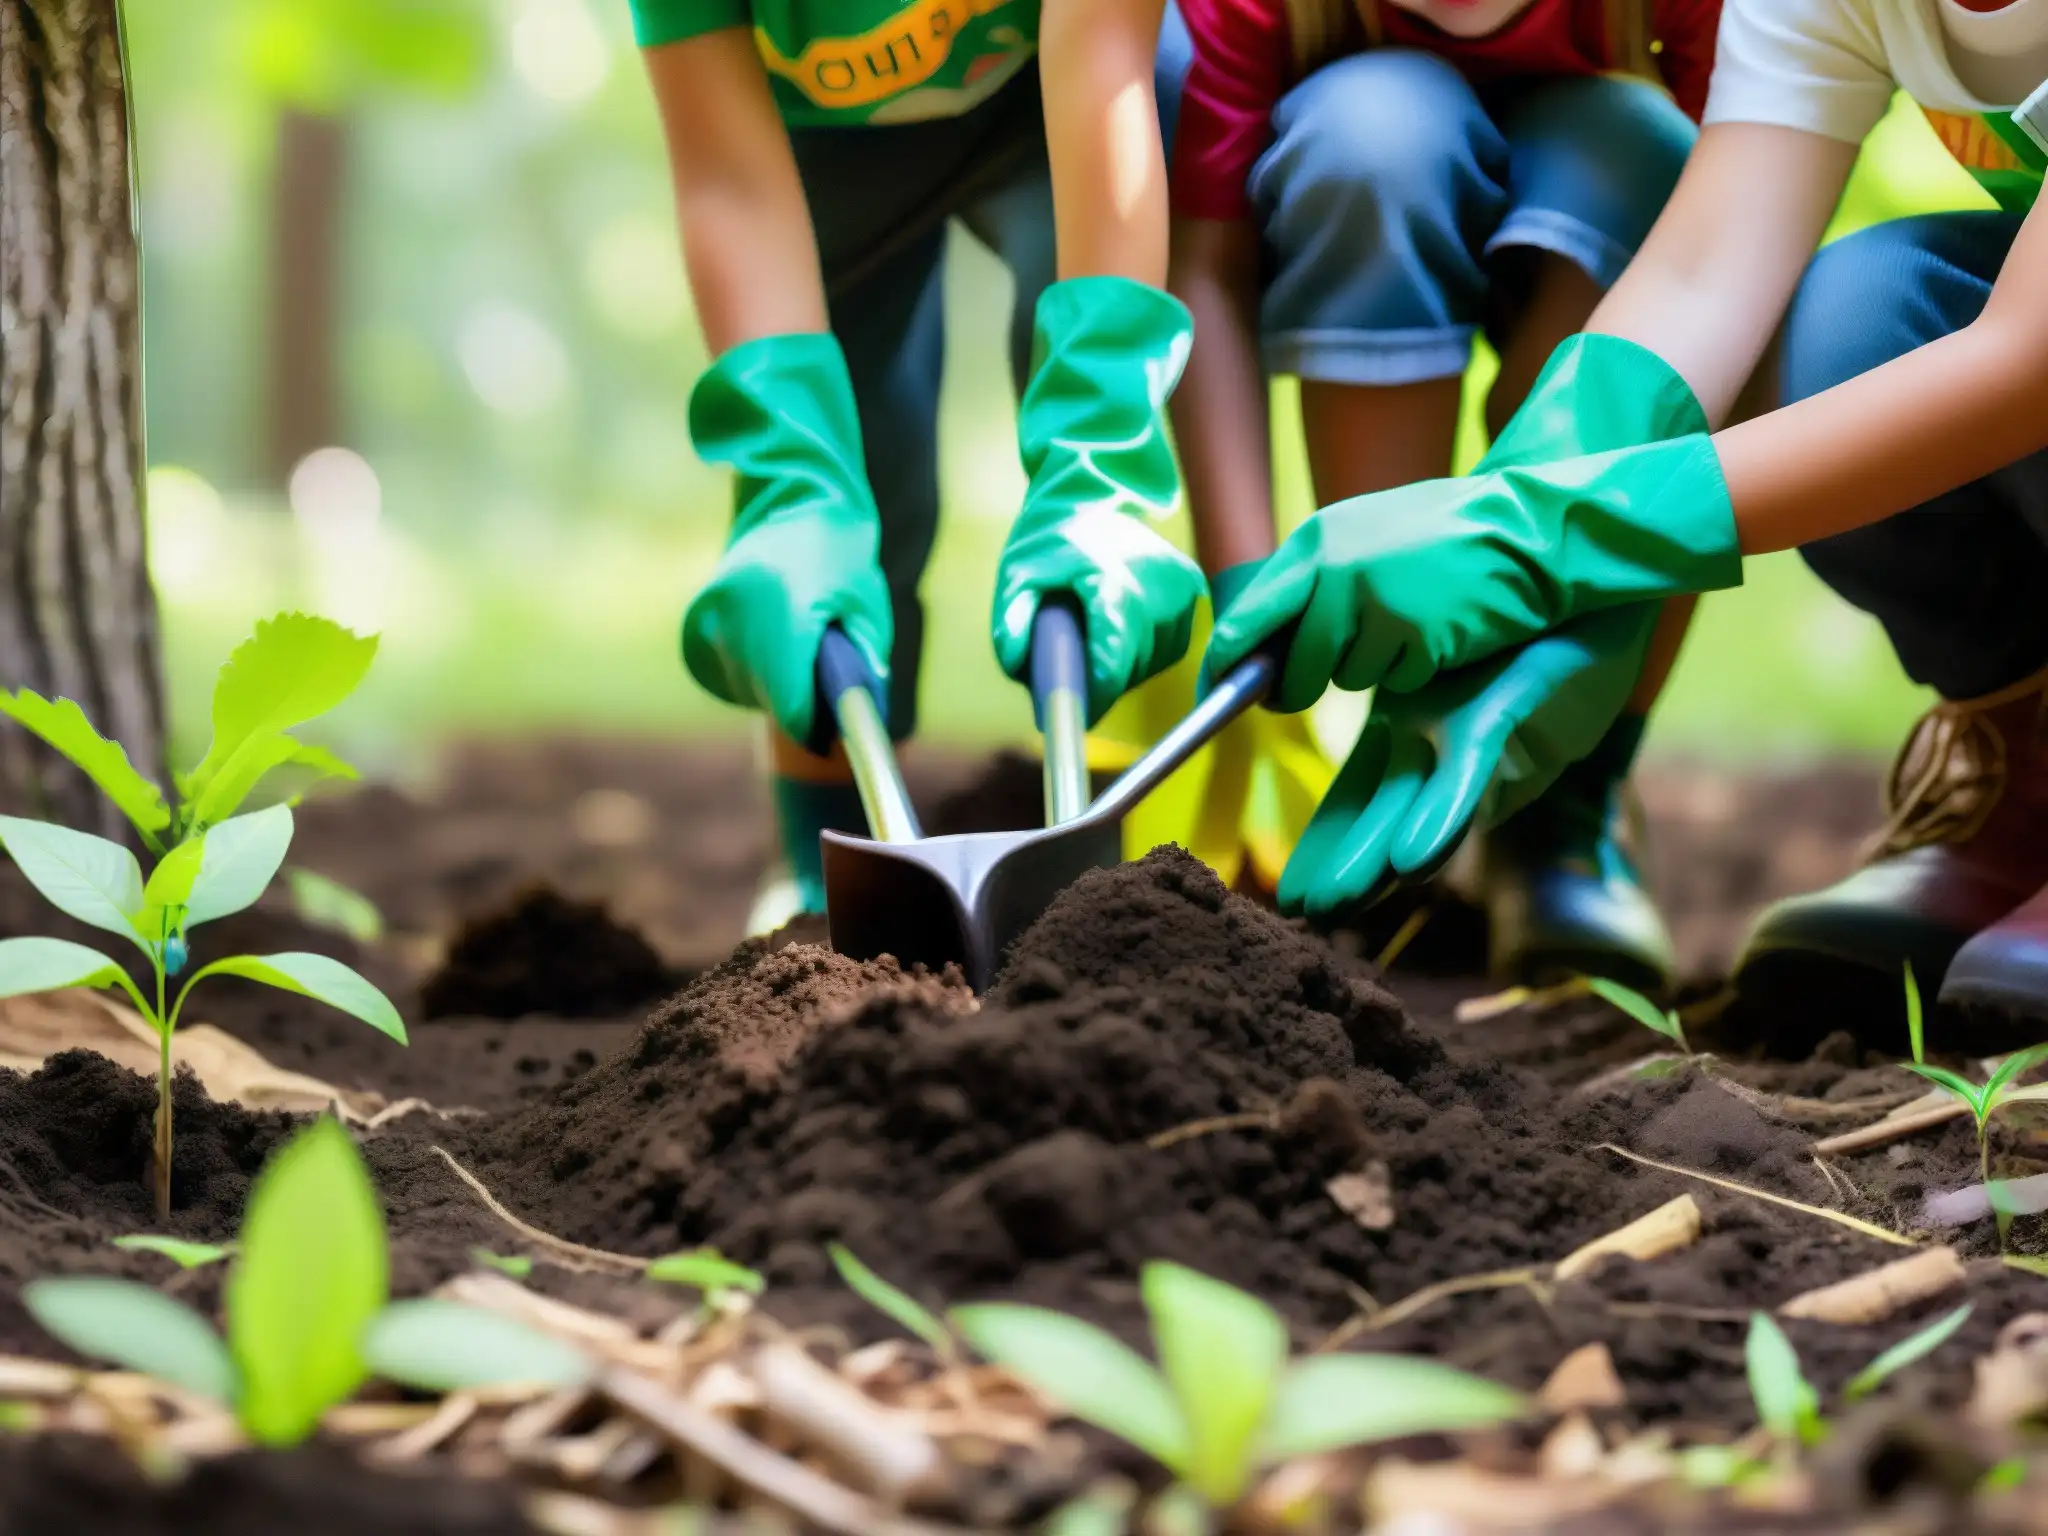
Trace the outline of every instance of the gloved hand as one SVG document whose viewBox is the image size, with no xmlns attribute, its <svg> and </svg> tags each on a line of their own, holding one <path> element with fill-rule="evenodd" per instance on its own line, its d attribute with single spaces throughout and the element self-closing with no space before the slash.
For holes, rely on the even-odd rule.
<svg viewBox="0 0 2048 1536">
<path fill-rule="evenodd" d="M 1282 628 L 1298 623 L 1272 707 L 1288 711 L 1309 708 L 1328 685 L 1413 691 L 1445 669 L 1466 665 L 1596 609 L 1740 584 L 1741 561 L 1732 508 L 1703 414 L 1681 377 L 1651 351 L 1615 338 L 1584 335 L 1560 348 L 1488 466 L 1469 477 L 1421 483 L 1325 507 L 1292 535 L 1217 624 L 1204 664 L 1204 682 L 1220 675 Z M 1553 450 L 1569 456 L 1538 465 L 1519 462 L 1519 454 Z"/>
<path fill-rule="evenodd" d="M 1187 650 L 1196 603 L 1207 590 L 1199 568 L 1151 526 L 1176 510 L 1180 482 L 1167 435 L 1165 407 L 1189 354 L 1191 324 L 1184 306 L 1162 291 L 1120 277 L 1085 277 L 1058 282 L 1043 293 L 1036 309 L 1032 374 L 1019 409 L 1019 442 L 1030 488 L 998 562 L 991 631 L 999 663 L 1011 677 L 1027 680 L 1033 619 L 1044 595 L 1069 592 L 1083 608 L 1088 656 L 1088 721 L 1092 726 L 1126 691 L 1177 662 Z"/>
<path fill-rule="evenodd" d="M 1401 883 L 1426 881 L 1449 860 L 1472 825 L 1495 826 L 1538 798 L 1566 767 L 1592 751 L 1621 712 L 1638 679 L 1660 610 L 1657 603 L 1640 603 L 1596 613 L 1491 659 L 1448 672 L 1415 693 L 1378 692 L 1362 734 L 1290 857 L 1277 893 L 1282 911 L 1322 918 L 1381 898 Z"/>
<path fill-rule="evenodd" d="M 886 687 L 894 628 L 889 593 L 878 559 L 881 526 L 867 479 L 852 384 L 838 342 L 828 334 L 800 334 L 757 339 L 729 350 L 698 380 L 688 412 L 693 442 L 705 462 L 733 464 L 738 473 L 736 514 L 727 546 L 709 583 L 691 602 L 683 620 L 682 647 L 687 669 L 709 692 L 729 703 L 768 710 L 780 728 L 798 743 L 814 743 L 817 653 L 826 627 L 838 622 Z"/>
</svg>

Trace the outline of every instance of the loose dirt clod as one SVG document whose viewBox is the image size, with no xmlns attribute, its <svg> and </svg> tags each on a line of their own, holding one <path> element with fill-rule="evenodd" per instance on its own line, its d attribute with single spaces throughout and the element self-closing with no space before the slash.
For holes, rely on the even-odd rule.
<svg viewBox="0 0 2048 1536">
<path fill-rule="evenodd" d="M 547 886 L 532 886 L 519 893 L 509 904 L 470 923 L 454 938 L 442 968 L 420 989 L 423 1017 L 475 1016 L 510 1019 L 536 1013 L 580 1018 L 616 1016 L 660 996 L 675 983 L 672 973 L 644 938 L 614 921 L 601 904 L 572 901 Z"/>
</svg>

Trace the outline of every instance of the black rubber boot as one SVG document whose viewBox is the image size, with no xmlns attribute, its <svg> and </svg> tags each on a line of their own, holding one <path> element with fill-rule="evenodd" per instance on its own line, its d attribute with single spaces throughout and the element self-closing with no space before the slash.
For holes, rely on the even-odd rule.
<svg viewBox="0 0 2048 1536">
<path fill-rule="evenodd" d="M 1637 852 L 1642 845 L 1641 814 L 1627 788 L 1627 775 L 1642 734 L 1643 720 L 1624 716 L 1589 757 L 1570 768 L 1544 796 L 1489 834 L 1483 847 L 1482 888 L 1490 922 L 1491 967 L 1498 976 L 1529 984 L 1549 984 L 1582 974 L 1605 977 L 1650 994 L 1666 992 L 1674 981 L 1675 959 L 1669 934 L 1644 885 Z"/>
</svg>

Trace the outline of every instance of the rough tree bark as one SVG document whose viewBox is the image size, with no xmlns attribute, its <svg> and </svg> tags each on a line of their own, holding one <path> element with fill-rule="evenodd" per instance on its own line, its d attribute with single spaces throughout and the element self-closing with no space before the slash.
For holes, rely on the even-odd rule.
<svg viewBox="0 0 2048 1536">
<path fill-rule="evenodd" d="M 140 476 L 142 463 L 139 295 L 127 94 L 117 0 L 0 0 L 0 685 L 76 699 L 102 732 L 121 740 L 144 773 L 163 771 L 165 720 L 156 611 L 147 571 Z M 71 825 L 118 834 L 124 825 L 81 778 L 12 727 L 0 721 L 0 808 L 54 816 Z"/>
</svg>

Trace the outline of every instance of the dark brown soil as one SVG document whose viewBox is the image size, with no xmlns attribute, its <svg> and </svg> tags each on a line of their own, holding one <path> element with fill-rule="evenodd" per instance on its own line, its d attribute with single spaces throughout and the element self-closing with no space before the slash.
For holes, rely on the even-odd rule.
<svg viewBox="0 0 2048 1536">
<path fill-rule="evenodd" d="M 432 1020 L 464 1015 L 504 1020 L 542 1013 L 572 1018 L 612 1017 L 653 1001 L 673 990 L 679 980 L 642 936 L 617 924 L 601 903 L 573 901 L 543 884 L 521 890 L 508 905 L 468 923 L 455 939 L 441 968 L 420 988 L 421 1018 Z"/>
<path fill-rule="evenodd" d="M 522 1517 L 513 1488 L 443 1477 L 373 1474 L 339 1451 L 311 1448 L 287 1454 L 243 1455 L 199 1464 L 184 1481 L 154 1484 L 104 1443 L 62 1439 L 27 1444 L 0 1438 L 0 1532 L 7 1536 L 301 1536 L 526 1536 L 535 1529 Z"/>
</svg>

